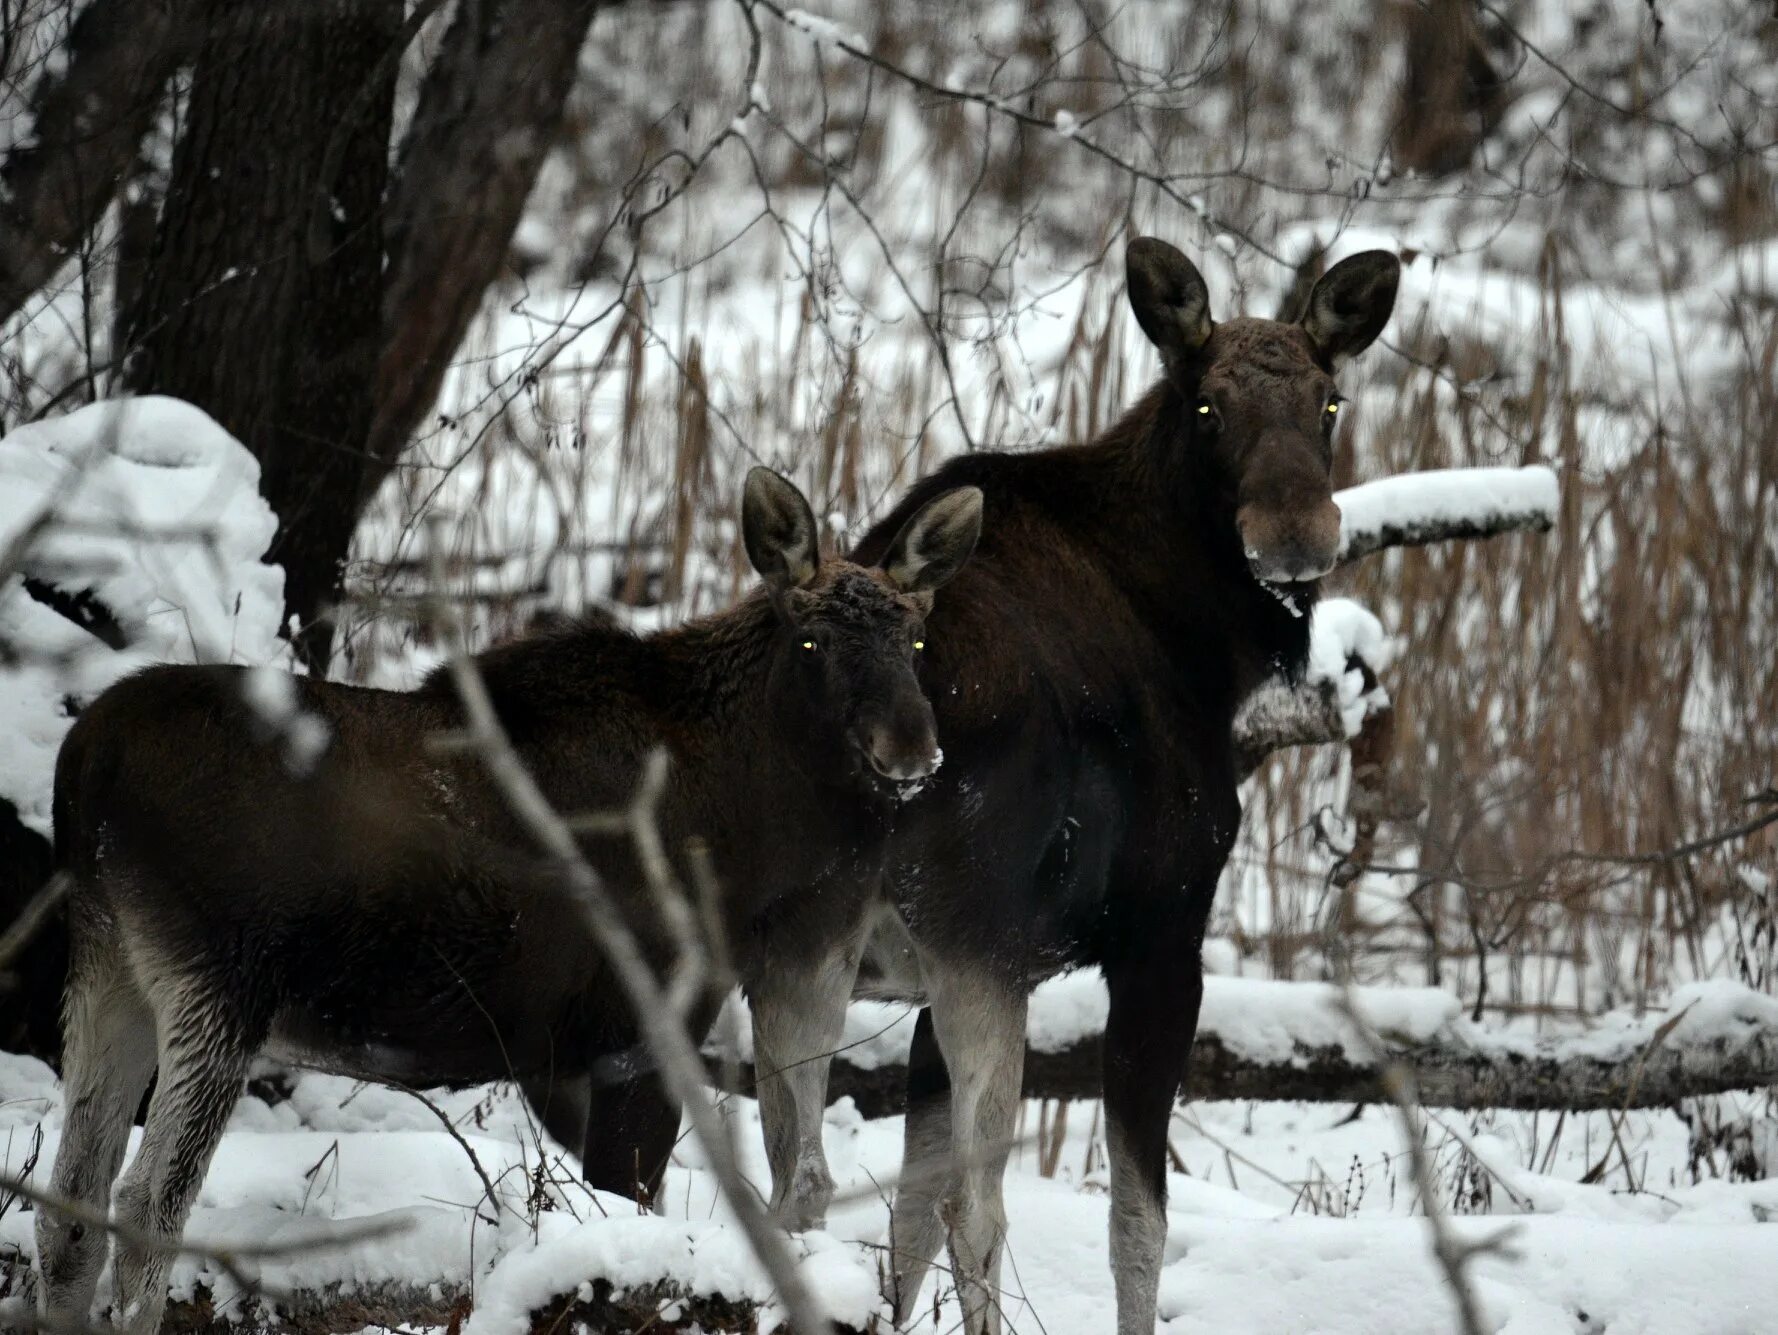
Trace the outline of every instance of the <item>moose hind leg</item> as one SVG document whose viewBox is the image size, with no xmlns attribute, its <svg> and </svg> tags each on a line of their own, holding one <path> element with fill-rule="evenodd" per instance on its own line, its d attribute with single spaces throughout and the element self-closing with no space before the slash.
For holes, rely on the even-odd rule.
<svg viewBox="0 0 1778 1335">
<path fill-rule="evenodd" d="M 861 940 L 851 935 L 806 962 L 774 956 L 749 985 L 760 1113 L 772 1179 L 771 1211 L 784 1228 L 803 1230 L 823 1227 L 835 1188 L 822 1141 L 830 1062 L 843 1032 L 846 1012 L 857 974 Z"/>
<path fill-rule="evenodd" d="M 910 1320 L 926 1274 L 944 1242 L 945 1230 L 940 1204 L 956 1190 L 951 1134 L 950 1080 L 934 1032 L 930 1008 L 923 1008 L 918 1015 L 908 1061 L 903 1160 L 895 1192 L 890 1225 L 891 1287 L 889 1293 L 895 1327 L 900 1328 Z"/>
<path fill-rule="evenodd" d="M 115 1323 L 144 1334 L 158 1330 L 167 1295 L 167 1279 L 172 1256 L 243 1083 L 252 1056 L 263 1043 L 267 1026 L 250 1015 L 245 998 L 233 998 L 209 980 L 181 976 L 150 988 L 159 1032 L 159 1080 L 150 1105 L 140 1149 L 118 1192 L 118 1219 L 125 1227 L 161 1245 L 145 1247 L 118 1242 Z"/>
<path fill-rule="evenodd" d="M 64 1065 L 65 1124 L 50 1183 L 51 1193 L 101 1216 L 108 1213 L 112 1185 L 121 1165 L 134 1113 L 156 1064 L 154 1017 L 123 962 L 110 949 L 95 949 L 76 940 L 64 1004 Z M 39 1209 L 36 1218 L 36 1242 L 42 1279 L 41 1306 L 52 1323 L 79 1326 L 86 1321 L 108 1250 L 109 1235 L 102 1226 Z"/>
<path fill-rule="evenodd" d="M 947 1233 L 965 1335 L 999 1335 L 1003 1328 L 1000 1298 L 1000 1276 L 1006 1226 L 1002 1184 L 1021 1098 L 1028 1000 L 1023 988 L 979 970 L 966 970 L 944 977 L 939 970 L 928 968 L 929 994 L 935 1031 L 949 1073 L 954 1177 L 939 1210 Z"/>
<path fill-rule="evenodd" d="M 1166 1234 L 1166 1145 L 1172 1110 L 1186 1070 L 1202 997 L 1202 974 L 1194 950 L 1183 949 L 1160 961 L 1149 960 L 1124 970 L 1107 970 L 1110 1005 L 1104 1040 L 1104 1088 L 1108 1155 L 1111 1171 L 1110 1254 L 1116 1295 L 1119 1335 L 1152 1335 L 1155 1325 L 1159 1275 Z"/>
</svg>

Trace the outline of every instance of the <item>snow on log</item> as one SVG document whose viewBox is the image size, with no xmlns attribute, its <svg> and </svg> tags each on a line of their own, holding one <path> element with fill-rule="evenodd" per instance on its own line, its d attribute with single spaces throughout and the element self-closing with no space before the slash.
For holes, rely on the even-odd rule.
<svg viewBox="0 0 1778 1335">
<path fill-rule="evenodd" d="M 1471 1023 L 1456 997 L 1438 988 L 1356 988 L 1359 1009 L 1390 1047 L 1390 1056 L 1412 1067 L 1426 1105 L 1447 1108 L 1586 1109 L 1666 1106 L 1688 1097 L 1778 1083 L 1778 1000 L 1733 982 L 1710 981 L 1678 988 L 1665 1011 L 1615 1012 L 1544 1034 Z M 1369 1102 L 1381 1100 L 1380 1072 L 1338 1009 L 1334 985 L 1209 976 L 1186 1096 L 1201 1099 Z M 1105 986 L 1096 971 L 1086 970 L 1041 984 L 1032 997 L 1028 1026 L 1024 1093 L 1031 1098 L 1098 1098 L 1101 1085 L 1099 1043 L 1106 1012 Z M 830 1100 L 850 1095 L 867 1118 L 900 1112 L 913 1011 L 880 1003 L 852 1006 L 833 1071 Z M 745 1024 L 739 1052 L 743 1089 L 752 1084 Z"/>
<path fill-rule="evenodd" d="M 1342 515 L 1342 538 L 1338 561 L 1343 564 L 1389 547 L 1423 545 L 1439 541 L 1493 536 L 1519 530 L 1547 531 L 1554 523 L 1559 502 L 1557 474 L 1543 466 L 1435 470 L 1395 476 L 1345 489 L 1334 495 Z"/>
</svg>

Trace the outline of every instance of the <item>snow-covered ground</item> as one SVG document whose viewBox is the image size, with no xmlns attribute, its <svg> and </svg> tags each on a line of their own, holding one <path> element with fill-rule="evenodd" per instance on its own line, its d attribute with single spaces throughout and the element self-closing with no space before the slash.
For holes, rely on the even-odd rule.
<svg viewBox="0 0 1778 1335">
<path fill-rule="evenodd" d="M 401 1092 L 305 1074 L 284 1103 L 244 1098 L 207 1181 L 188 1235 L 222 1244 L 315 1237 L 329 1220 L 401 1219 L 404 1230 L 366 1244 L 248 1264 L 268 1288 L 356 1291 L 392 1284 L 475 1297 L 469 1335 L 517 1335 L 530 1309 L 601 1278 L 621 1288 L 675 1280 L 685 1293 L 766 1300 L 770 1290 L 725 1219 L 697 1153 L 684 1143 L 668 1180 L 666 1218 L 638 1217 L 632 1203 L 587 1194 L 508 1089 L 480 1089 L 436 1096 L 495 1185 L 499 1213 L 488 1203 L 475 1165 L 427 1107 Z M 1499 1335 L 1757 1335 L 1778 1320 L 1778 1182 L 1726 1183 L 1695 1167 L 1690 1130 L 1674 1114 L 1460 1114 L 1432 1111 L 1424 1136 L 1435 1154 L 1442 1205 L 1465 1240 L 1513 1227 L 1509 1254 L 1485 1257 L 1474 1269 L 1486 1329 Z M 1455 1328 L 1454 1310 L 1429 1248 L 1393 1109 L 1322 1105 L 1201 1103 L 1176 1114 L 1167 1260 L 1160 1293 L 1167 1332 L 1315 1332 L 1327 1335 L 1416 1335 Z M 1102 1142 L 1091 1104 L 1070 1105 L 1051 1176 L 1040 1173 L 1039 1106 L 1030 1103 L 1005 1187 L 1009 1229 L 1005 1308 L 1011 1330 L 1096 1335 L 1114 1330 Z M 860 1324 L 872 1314 L 888 1219 L 884 1198 L 900 1161 L 901 1119 L 863 1120 L 844 1102 L 829 1110 L 825 1133 L 840 1192 L 827 1235 L 807 1235 L 797 1244 L 809 1277 L 835 1316 Z M 50 1073 L 28 1059 L 0 1058 L 0 1142 L 10 1172 L 36 1153 L 40 1180 L 54 1155 L 61 1113 Z M 173 1276 L 176 1297 L 205 1284 L 226 1311 L 244 1312 L 230 1279 L 195 1260 L 182 1260 Z M 754 1103 L 732 1098 L 725 1105 L 754 1182 L 767 1182 Z M 957 1315 L 938 1272 L 913 1330 L 933 1335 L 952 1329 Z M 13 1208 L 0 1216 L 0 1248 L 30 1251 L 30 1215 Z M 1581 1183 L 1602 1157 L 1611 1162 L 1595 1184 Z"/>
</svg>

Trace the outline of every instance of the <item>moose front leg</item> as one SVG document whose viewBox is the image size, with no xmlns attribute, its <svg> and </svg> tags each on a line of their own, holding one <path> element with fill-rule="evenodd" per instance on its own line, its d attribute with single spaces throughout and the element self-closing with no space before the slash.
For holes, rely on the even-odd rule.
<svg viewBox="0 0 1778 1335">
<path fill-rule="evenodd" d="M 1204 989 L 1197 934 L 1160 932 L 1145 945 L 1133 956 L 1105 966 L 1110 1002 L 1103 1047 L 1107 1147 L 1111 1171 L 1110 1251 L 1116 1295 L 1118 1335 L 1154 1335 L 1160 1266 L 1166 1234 L 1167 1137 L 1174 1103 L 1185 1075 Z"/>
<path fill-rule="evenodd" d="M 829 1069 L 843 1032 L 846 1012 L 858 971 L 865 924 L 859 923 L 826 947 L 800 956 L 788 950 L 773 954 L 747 983 L 752 1019 L 757 1095 L 772 1181 L 771 1211 L 784 1227 L 797 1231 L 823 1227 L 835 1189 L 824 1151 L 823 1130 Z"/>
</svg>

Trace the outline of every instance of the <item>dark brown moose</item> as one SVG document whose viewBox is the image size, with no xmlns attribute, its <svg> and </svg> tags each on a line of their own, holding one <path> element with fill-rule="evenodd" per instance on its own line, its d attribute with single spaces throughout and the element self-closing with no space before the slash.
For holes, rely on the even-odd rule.
<svg viewBox="0 0 1778 1335">
<path fill-rule="evenodd" d="M 463 727 L 463 710 L 443 675 L 403 694 L 231 668 L 158 667 L 109 689 L 72 728 L 57 762 L 54 817 L 57 862 L 70 877 L 71 964 L 64 1014 L 66 1127 L 52 1178 L 56 1194 L 104 1209 L 139 1098 L 159 1065 L 140 1152 L 117 1192 L 120 1221 L 154 1238 L 178 1238 L 253 1056 L 261 1051 L 355 1077 L 428 1087 L 519 1076 L 535 1094 L 632 1053 L 639 1031 L 557 870 L 535 855 L 479 756 L 428 744 Z M 728 939 L 777 1059 L 814 1087 L 796 1096 L 769 1080 L 765 1103 L 821 1096 L 825 1053 L 836 1037 L 794 1019 L 831 942 L 857 938 L 865 906 L 879 891 L 883 841 L 905 787 L 929 778 L 939 758 L 933 715 L 914 671 L 932 593 L 966 562 L 979 532 L 981 494 L 965 486 L 917 507 L 871 567 L 822 558 L 807 501 L 782 477 L 754 469 L 742 506 L 745 547 L 766 588 L 726 613 L 645 639 L 603 624 L 577 625 L 487 651 L 476 661 L 503 724 L 545 795 L 564 813 L 622 806 L 657 746 L 673 757 L 658 824 L 669 850 L 702 836 L 722 881 Z M 108 1246 L 106 1234 L 45 1210 L 36 1225 L 47 1314 L 66 1325 L 85 1320 Z M 671 962 L 672 945 L 629 845 L 601 842 L 589 851 L 659 968 Z M 166 1297 L 167 1255 L 119 1243 L 115 1316 L 137 1331 L 156 1330 Z M 663 1144 L 576 1143 L 597 1186 L 657 1185 L 678 1119 L 667 1112 Z"/>
<path fill-rule="evenodd" d="M 997 1296 L 1005 1223 L 1000 1180 L 1016 1128 L 1029 989 L 1035 980 L 1078 965 L 1099 965 L 1110 989 L 1103 1062 L 1111 1185 L 1110 1244 L 1120 1335 L 1153 1335 L 1165 1226 L 1166 1131 L 1195 1033 L 1202 990 L 1200 947 L 1216 886 L 1240 824 L 1231 728 L 1237 704 L 1265 678 L 1303 670 L 1316 583 L 1335 561 L 1341 518 L 1329 490 L 1333 432 L 1342 406 L 1334 374 L 1378 336 L 1393 309 L 1400 264 L 1376 250 L 1344 259 L 1318 281 L 1296 323 L 1246 317 L 1213 322 L 1205 280 L 1176 248 L 1144 237 L 1127 252 L 1128 297 L 1140 327 L 1161 354 L 1165 376 L 1114 426 L 1093 442 L 1025 454 L 978 453 L 953 460 L 917 486 L 857 548 L 858 559 L 884 559 L 909 518 L 953 487 L 976 486 L 986 499 L 979 548 L 927 622 L 933 639 L 922 670 L 948 758 L 923 792 L 902 808 L 891 836 L 886 879 L 901 921 L 873 942 L 860 990 L 923 1001 L 910 1060 L 903 1178 L 892 1211 L 892 1295 L 899 1320 L 910 1315 L 931 1260 L 947 1239 L 969 1335 L 1000 1330 Z"/>
</svg>

